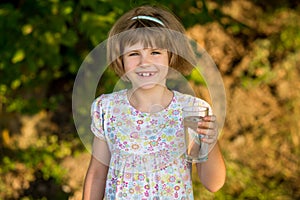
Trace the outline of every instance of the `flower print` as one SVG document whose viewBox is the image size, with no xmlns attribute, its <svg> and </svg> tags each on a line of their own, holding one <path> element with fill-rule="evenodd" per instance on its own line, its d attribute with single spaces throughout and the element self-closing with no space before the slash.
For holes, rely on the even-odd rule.
<svg viewBox="0 0 300 200">
<path fill-rule="evenodd" d="M 154 149 L 152 146 L 150 146 L 146 149 L 151 152 L 155 150 Z"/>
<path fill-rule="evenodd" d="M 178 198 L 178 194 L 179 193 L 175 192 L 174 197 L 177 198 Z"/>
<path fill-rule="evenodd" d="M 114 193 L 113 192 L 112 188 L 109 188 L 108 193 L 110 194 Z"/>
<path fill-rule="evenodd" d="M 126 179 L 130 179 L 131 178 L 131 174 L 129 173 L 125 173 L 125 177 Z"/>
<path fill-rule="evenodd" d="M 155 181 L 159 182 L 161 180 L 161 176 L 159 175 L 155 175 Z"/>
<path fill-rule="evenodd" d="M 130 164 L 129 166 L 134 168 L 138 166 L 138 163 L 134 162 L 134 159 Z"/>
<path fill-rule="evenodd" d="M 128 187 L 128 182 L 123 181 L 125 182 L 123 182 L 123 187 Z"/>
<path fill-rule="evenodd" d="M 158 120 L 153 119 L 149 122 L 153 125 L 157 124 Z"/>
<path fill-rule="evenodd" d="M 118 195 L 118 196 L 120 199 L 123 195 L 121 191 Z"/>
<path fill-rule="evenodd" d="M 168 142 L 172 141 L 173 137 L 172 135 L 169 135 L 165 137 L 166 141 L 168 141 Z"/>
<path fill-rule="evenodd" d="M 159 127 L 162 129 L 163 127 L 164 129 L 166 125 L 165 124 L 161 124 Z"/>
<path fill-rule="evenodd" d="M 174 176 L 170 176 L 169 181 L 171 182 L 175 182 L 176 178 Z"/>
<path fill-rule="evenodd" d="M 122 122 L 119 121 L 117 124 L 117 126 L 122 126 Z"/>
<path fill-rule="evenodd" d="M 180 186 L 177 185 L 173 188 L 177 191 L 180 190 Z"/>
<path fill-rule="evenodd" d="M 178 115 L 180 113 L 179 110 L 173 110 L 172 114 L 174 115 Z"/>
<path fill-rule="evenodd" d="M 182 142 L 178 144 L 178 147 L 181 148 L 185 146 L 184 142 Z"/>
<path fill-rule="evenodd" d="M 115 115 L 114 117 L 113 115 L 110 119 L 111 122 L 114 122 L 116 119 Z"/>
<path fill-rule="evenodd" d="M 157 146 L 158 144 L 158 142 L 153 140 L 154 141 L 150 141 L 150 144 L 153 148 L 153 146 Z"/>
<path fill-rule="evenodd" d="M 130 137 L 136 139 L 138 138 L 138 132 L 132 132 L 131 134 L 130 132 Z"/>
<path fill-rule="evenodd" d="M 164 158 L 167 157 L 168 157 L 169 153 L 170 152 L 166 149 L 161 149 L 163 150 L 160 150 L 158 154 L 159 156 Z"/>
<path fill-rule="evenodd" d="M 170 167 L 166 170 L 167 173 L 171 175 L 172 174 L 174 174 L 174 169 Z M 174 176 L 174 178 L 175 178 L 175 177 Z"/>
<path fill-rule="evenodd" d="M 148 184 L 143 187 L 147 190 L 151 189 L 150 188 L 150 186 Z"/>
<path fill-rule="evenodd" d="M 125 124 L 128 126 L 129 125 L 131 125 L 131 120 L 125 120 Z"/>
<path fill-rule="evenodd" d="M 142 174 L 139 174 L 138 176 L 138 180 L 143 181 L 145 178 L 146 177 Z"/>
<path fill-rule="evenodd" d="M 121 110 L 117 107 L 114 107 L 113 112 L 114 114 L 118 114 L 120 111 Z"/>
<path fill-rule="evenodd" d="M 169 124 L 172 125 L 176 124 L 175 120 L 170 120 Z"/>
<path fill-rule="evenodd" d="M 143 156 L 141 159 L 142 162 L 145 163 L 149 160 L 147 158 Z"/>
<path fill-rule="evenodd" d="M 184 134 L 182 130 L 180 130 L 176 132 L 176 136 L 178 137 L 182 137 Z"/>
<path fill-rule="evenodd" d="M 151 136 L 147 139 L 154 140 L 156 139 L 156 136 L 154 135 L 152 136 Z"/>
<path fill-rule="evenodd" d="M 94 112 L 94 117 L 97 119 L 101 118 L 100 117 L 100 113 L 97 111 Z"/>
<path fill-rule="evenodd" d="M 143 120 L 137 120 L 137 124 L 143 124 Z"/>
<path fill-rule="evenodd" d="M 130 188 L 129 191 L 130 194 L 133 194 L 134 193 L 134 189 L 132 188 Z"/>
<path fill-rule="evenodd" d="M 131 148 L 135 150 L 139 149 L 139 145 L 137 144 L 132 144 Z"/>
<path fill-rule="evenodd" d="M 173 193 L 173 189 L 172 191 L 171 187 L 167 187 L 166 186 L 165 191 L 167 195 L 172 195 Z"/>
<path fill-rule="evenodd" d="M 141 187 L 138 185 L 135 186 L 135 191 L 138 193 L 142 192 L 141 191 Z"/>
<path fill-rule="evenodd" d="M 188 181 L 190 178 L 191 177 L 187 174 L 186 173 L 183 177 L 183 181 Z"/>
<path fill-rule="evenodd" d="M 169 134 L 172 134 L 174 131 L 175 130 L 171 128 L 167 130 L 168 135 Z"/>
</svg>

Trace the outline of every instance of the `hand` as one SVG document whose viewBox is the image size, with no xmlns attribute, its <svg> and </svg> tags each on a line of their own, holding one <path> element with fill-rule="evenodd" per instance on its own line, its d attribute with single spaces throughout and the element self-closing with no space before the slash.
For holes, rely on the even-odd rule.
<svg viewBox="0 0 300 200">
<path fill-rule="evenodd" d="M 198 133 L 204 136 L 204 137 L 201 138 L 201 141 L 206 143 L 211 144 L 216 143 L 218 138 L 218 126 L 216 120 L 216 116 L 214 115 L 210 115 L 203 118 L 203 121 L 199 122 L 198 121 L 198 126 L 197 131 Z"/>
</svg>

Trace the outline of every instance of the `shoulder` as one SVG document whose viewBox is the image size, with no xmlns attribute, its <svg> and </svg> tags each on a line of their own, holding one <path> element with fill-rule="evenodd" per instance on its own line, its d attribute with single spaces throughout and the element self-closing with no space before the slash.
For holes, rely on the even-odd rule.
<svg viewBox="0 0 300 200">
<path fill-rule="evenodd" d="M 183 105 L 184 106 L 190 106 L 195 104 L 200 105 L 206 106 L 210 107 L 210 105 L 204 100 L 198 97 L 193 96 L 189 94 L 185 94 L 175 91 L 174 90 L 174 95 L 178 103 Z"/>
<path fill-rule="evenodd" d="M 93 101 L 92 105 L 92 109 L 98 108 L 100 107 L 104 108 L 108 106 L 113 105 L 117 102 L 124 100 L 124 99 L 126 96 L 126 90 L 123 90 L 119 91 L 107 94 L 103 94 L 98 97 Z"/>
<path fill-rule="evenodd" d="M 195 105 L 208 107 L 209 111 L 209 115 L 213 114 L 212 108 L 211 107 L 208 102 L 198 97 L 193 96 L 188 94 L 184 94 L 179 92 L 177 92 L 175 90 L 174 95 L 177 102 L 177 105 L 181 107 L 182 108 L 186 106 L 193 106 Z"/>
</svg>

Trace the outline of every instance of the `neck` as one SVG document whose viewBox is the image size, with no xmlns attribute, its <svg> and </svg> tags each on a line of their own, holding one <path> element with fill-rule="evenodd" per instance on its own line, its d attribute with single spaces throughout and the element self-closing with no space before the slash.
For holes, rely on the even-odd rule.
<svg viewBox="0 0 300 200">
<path fill-rule="evenodd" d="M 134 90 L 132 89 L 128 91 L 128 99 L 131 105 L 137 109 L 138 110 L 144 112 L 150 112 L 148 113 L 158 112 L 167 107 L 170 103 L 173 97 L 173 93 L 165 87 L 163 86 L 159 86 L 149 89 L 138 89 Z"/>
</svg>

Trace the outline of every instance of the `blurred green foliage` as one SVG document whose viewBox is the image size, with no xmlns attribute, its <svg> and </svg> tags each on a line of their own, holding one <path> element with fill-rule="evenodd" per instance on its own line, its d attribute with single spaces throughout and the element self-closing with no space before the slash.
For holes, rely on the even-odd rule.
<svg viewBox="0 0 300 200">
<path fill-rule="evenodd" d="M 0 109 L 4 112 L 10 112 L 33 113 L 42 109 L 55 108 L 58 103 L 62 100 L 58 93 L 64 91 L 53 91 L 51 87 L 57 80 L 64 79 L 65 81 L 61 90 L 66 87 L 70 88 L 73 80 L 84 58 L 94 47 L 107 38 L 107 33 L 117 18 L 123 13 L 133 7 L 144 4 L 149 2 L 140 1 L 118 1 L 114 0 L 104 1 L 90 0 L 72 1 L 48 0 L 44 1 L 34 0 L 28 0 L 26 1 L 9 1 L 0 3 L 0 28 L 1 32 L 0 47 Z M 184 9 L 177 9 L 183 7 L 187 9 L 192 9 L 197 4 L 193 1 L 175 1 L 171 2 L 165 1 L 159 3 L 151 0 L 149 4 L 159 4 L 175 11 L 179 10 L 179 15 L 187 26 L 194 24 L 200 19 L 206 22 L 210 20 L 206 10 L 195 9 L 197 13 L 186 13 Z M 201 18 L 195 17 L 199 15 Z"/>
<path fill-rule="evenodd" d="M 186 28 L 199 24 L 218 22 L 233 37 L 249 37 L 250 42 L 254 49 L 249 66 L 239 77 L 243 87 L 248 88 L 270 83 L 276 78 L 272 63 L 300 50 L 300 35 L 299 16 L 294 11 L 276 34 L 264 35 L 258 30 L 252 30 L 244 24 L 231 18 L 215 5 L 222 5 L 231 1 L 214 0 L 213 8 L 209 8 L 205 0 L 144 1 L 90 0 L 19 0 L 9 1 L 0 1 L 0 128 L 1 136 L 0 177 L 11 175 L 19 175 L 20 166 L 24 167 L 32 175 L 23 177 L 27 181 L 32 182 L 40 179 L 44 181 L 52 180 L 61 190 L 66 172 L 60 165 L 60 161 L 67 156 L 74 156 L 78 150 L 79 139 L 62 139 L 56 135 L 42 135 L 35 144 L 23 149 L 13 145 L 5 145 L 6 137 L 5 130 L 7 120 L 3 119 L 9 115 L 33 114 L 43 110 L 59 111 L 62 105 L 71 106 L 70 100 L 74 81 L 78 70 L 84 59 L 93 48 L 107 38 L 107 33 L 118 17 L 128 10 L 136 6 L 144 4 L 157 4 L 163 6 L 172 11 L 180 18 Z M 292 199 L 289 186 L 276 179 L 271 181 L 263 176 L 260 181 L 249 166 L 244 166 L 229 159 L 227 163 L 228 173 L 228 179 L 224 189 L 213 195 L 202 188 L 196 178 L 194 184 L 196 196 L 201 193 L 201 199 L 269 199 Z M 259 20 L 264 20 L 265 24 L 272 23 L 274 19 L 285 11 L 289 12 L 291 5 L 282 3 L 287 1 L 282 1 L 278 7 L 258 1 L 254 1 L 267 10 Z M 101 80 L 104 86 L 99 92 L 110 92 L 116 77 L 109 69 Z M 0 178 L 0 198 L 18 199 L 7 185 L 4 178 Z M 197 85 L 206 83 L 195 71 L 187 77 Z M 21 190 L 20 194 L 23 199 L 45 199 L 48 197 L 27 193 Z M 69 194 L 62 192 L 51 199 L 65 199 Z M 66 123 L 71 123 L 71 113 Z"/>
</svg>

